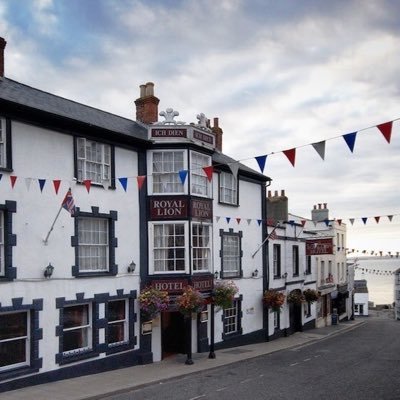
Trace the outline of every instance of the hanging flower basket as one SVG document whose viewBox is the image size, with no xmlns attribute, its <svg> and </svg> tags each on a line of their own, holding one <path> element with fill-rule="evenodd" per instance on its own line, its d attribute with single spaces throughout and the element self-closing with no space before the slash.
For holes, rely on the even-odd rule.
<svg viewBox="0 0 400 400">
<path fill-rule="evenodd" d="M 177 299 L 177 303 L 179 311 L 186 316 L 190 316 L 193 313 L 197 313 L 202 311 L 205 301 L 200 292 L 192 287 L 193 286 L 187 285 L 182 294 Z"/>
<path fill-rule="evenodd" d="M 279 312 L 285 301 L 285 296 L 286 295 L 281 292 L 274 290 L 266 290 L 263 295 L 263 302 L 266 307 L 270 308 L 274 311 Z"/>
<path fill-rule="evenodd" d="M 303 293 L 304 296 L 306 301 L 312 303 L 318 300 L 320 296 L 317 290 L 311 289 L 306 289 Z"/>
<path fill-rule="evenodd" d="M 214 303 L 217 307 L 227 308 L 231 307 L 235 296 L 239 290 L 233 281 L 220 281 L 215 284 L 214 291 L 213 299 Z"/>
<path fill-rule="evenodd" d="M 287 301 L 290 303 L 296 304 L 300 304 L 305 302 L 305 297 L 301 291 L 299 290 L 293 290 L 287 297 Z"/>
<path fill-rule="evenodd" d="M 155 318 L 160 312 L 168 309 L 169 303 L 169 299 L 168 292 L 159 290 L 150 286 L 143 289 L 140 294 L 138 298 L 142 319 L 146 321 L 149 321 Z"/>
</svg>

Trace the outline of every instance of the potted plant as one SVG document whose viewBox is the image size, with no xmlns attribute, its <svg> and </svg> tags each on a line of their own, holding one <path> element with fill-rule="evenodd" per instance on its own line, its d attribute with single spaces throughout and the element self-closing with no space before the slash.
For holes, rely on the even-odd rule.
<svg viewBox="0 0 400 400">
<path fill-rule="evenodd" d="M 144 320 L 149 321 L 155 318 L 159 313 L 159 312 L 167 310 L 169 305 L 169 299 L 168 292 L 159 290 L 151 286 L 143 288 L 138 298 L 141 315 Z"/>
<path fill-rule="evenodd" d="M 314 289 L 306 289 L 303 293 L 304 296 L 306 301 L 312 303 L 318 300 L 320 296 L 319 295 L 318 291 Z"/>
<path fill-rule="evenodd" d="M 274 290 L 266 290 L 263 295 L 263 302 L 267 307 L 272 309 L 274 311 L 279 312 L 281 308 L 285 301 L 285 296 L 286 295 L 281 292 Z"/>
<path fill-rule="evenodd" d="M 220 281 L 215 284 L 213 297 L 213 301 L 216 306 L 224 308 L 228 308 L 232 306 L 233 299 L 239 290 L 233 281 Z"/>
<path fill-rule="evenodd" d="M 192 313 L 196 313 L 200 312 L 203 308 L 205 301 L 200 292 L 189 285 L 187 285 L 184 290 L 182 294 L 177 298 L 177 303 L 179 311 L 186 316 L 190 316 Z"/>
<path fill-rule="evenodd" d="M 287 301 L 290 303 L 296 304 L 300 304 L 304 302 L 305 302 L 305 297 L 301 291 L 302 290 L 293 290 L 287 297 Z"/>
</svg>

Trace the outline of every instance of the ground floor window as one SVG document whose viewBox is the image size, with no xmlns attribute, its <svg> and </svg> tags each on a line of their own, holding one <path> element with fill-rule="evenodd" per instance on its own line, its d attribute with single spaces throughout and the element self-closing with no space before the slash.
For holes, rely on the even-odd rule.
<svg viewBox="0 0 400 400">
<path fill-rule="evenodd" d="M 29 364 L 29 339 L 30 331 L 29 327 L 30 315 L 28 311 L 0 314 L 0 371 L 6 369 L 15 368 Z"/>
<path fill-rule="evenodd" d="M 91 339 L 92 335 L 91 312 L 91 304 L 82 304 L 78 305 L 68 306 L 64 308 L 63 313 L 63 354 L 73 354 L 78 352 L 90 350 L 92 347 L 92 343 Z"/>
<path fill-rule="evenodd" d="M 0 380 L 20 376 L 38 371 L 42 366 L 42 360 L 39 356 L 39 341 L 42 337 L 42 331 L 39 327 L 39 313 L 43 308 L 43 299 L 36 299 L 30 304 L 22 304 L 20 299 L 12 299 L 12 306 L 0 307 Z"/>
<path fill-rule="evenodd" d="M 274 330 L 279 330 L 280 324 L 280 312 L 278 311 L 272 311 L 273 315 L 273 322 Z"/>
<path fill-rule="evenodd" d="M 107 302 L 107 318 L 108 322 L 107 329 L 107 338 L 108 346 L 112 347 L 120 345 L 125 343 L 129 340 L 128 323 L 127 301 L 124 299 L 120 300 L 115 300 Z"/>
<path fill-rule="evenodd" d="M 237 335 L 242 333 L 241 322 L 242 315 L 241 308 L 241 297 L 236 299 L 232 302 L 232 306 L 224 309 L 223 316 L 223 334 L 224 338 L 226 338 L 233 335 Z"/>
</svg>

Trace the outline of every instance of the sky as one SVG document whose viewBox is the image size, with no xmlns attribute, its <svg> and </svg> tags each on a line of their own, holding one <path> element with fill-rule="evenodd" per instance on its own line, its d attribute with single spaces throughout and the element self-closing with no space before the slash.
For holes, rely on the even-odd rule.
<svg viewBox="0 0 400 400">
<path fill-rule="evenodd" d="M 400 251 L 400 79 L 400 3 L 396 0 L 291 0 L 153 0 L 0 0 L 0 35 L 6 39 L 5 76 L 39 89 L 128 118 L 135 119 L 134 100 L 139 97 L 139 85 L 150 81 L 155 83 L 155 95 L 160 99 L 159 112 L 169 107 L 179 111 L 178 121 L 197 122 L 196 116 L 203 112 L 210 120 L 217 116 L 223 132 L 223 152 L 260 172 L 255 157 L 267 155 L 264 174 L 272 178 L 271 191 L 284 190 L 289 199 L 289 212 L 309 219 L 314 205 L 327 202 L 330 218 L 342 219 L 347 226 L 347 248 L 395 254 Z M 393 120 L 391 140 L 389 144 L 376 126 Z M 323 161 L 311 144 L 325 141 L 326 153 Z M 357 131 L 353 153 L 342 136 Z M 296 148 L 295 167 L 290 163 L 283 151 Z M 392 223 L 386 215 L 393 215 Z"/>
</svg>

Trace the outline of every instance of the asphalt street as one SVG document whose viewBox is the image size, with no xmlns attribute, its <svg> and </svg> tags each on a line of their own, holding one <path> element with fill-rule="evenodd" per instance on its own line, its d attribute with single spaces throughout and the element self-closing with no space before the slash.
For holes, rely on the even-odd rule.
<svg viewBox="0 0 400 400">
<path fill-rule="evenodd" d="M 104 400 L 159 399 L 187 400 L 208 399 L 237 399 L 310 400 L 316 399 L 377 400 L 400 399 L 400 386 L 397 381 L 400 374 L 400 323 L 381 314 L 376 314 L 366 319 L 366 323 L 354 329 L 314 343 L 265 355 L 233 364 L 188 376 L 154 384 L 125 393 L 104 398 Z"/>
</svg>

